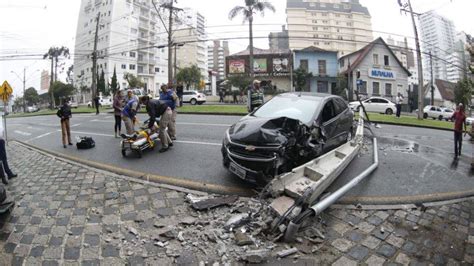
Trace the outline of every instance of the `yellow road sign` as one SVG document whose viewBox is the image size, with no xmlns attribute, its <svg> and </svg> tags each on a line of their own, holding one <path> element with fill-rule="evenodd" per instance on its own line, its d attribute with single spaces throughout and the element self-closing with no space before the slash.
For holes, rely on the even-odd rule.
<svg viewBox="0 0 474 266">
<path fill-rule="evenodd" d="M 9 98 L 13 92 L 13 90 L 9 83 L 5 80 L 0 88 L 0 98 L 5 102 L 7 102 Z"/>
</svg>

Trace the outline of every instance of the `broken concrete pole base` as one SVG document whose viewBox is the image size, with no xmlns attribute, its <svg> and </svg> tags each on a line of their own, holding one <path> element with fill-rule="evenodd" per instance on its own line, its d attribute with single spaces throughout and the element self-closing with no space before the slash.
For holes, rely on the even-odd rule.
<svg viewBox="0 0 474 266">
<path fill-rule="evenodd" d="M 247 253 L 243 255 L 242 259 L 250 263 L 261 263 L 267 261 L 267 259 L 269 256 L 269 251 L 265 249 L 260 249 L 258 250 L 251 250 L 247 252 Z"/>
</svg>

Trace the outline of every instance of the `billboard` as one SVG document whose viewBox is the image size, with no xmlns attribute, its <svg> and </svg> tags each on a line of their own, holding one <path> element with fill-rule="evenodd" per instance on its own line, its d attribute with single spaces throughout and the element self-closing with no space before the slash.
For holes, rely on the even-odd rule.
<svg viewBox="0 0 474 266">
<path fill-rule="evenodd" d="M 254 59 L 254 72 L 257 73 L 266 73 L 267 71 L 267 59 L 265 58 L 258 58 Z"/>
<path fill-rule="evenodd" d="M 241 74 L 245 73 L 245 60 L 243 59 L 237 59 L 233 60 L 229 60 L 229 73 L 232 74 Z"/>
<path fill-rule="evenodd" d="M 288 58 L 273 58 L 273 72 L 276 73 L 284 73 L 289 72 L 289 62 Z"/>
</svg>

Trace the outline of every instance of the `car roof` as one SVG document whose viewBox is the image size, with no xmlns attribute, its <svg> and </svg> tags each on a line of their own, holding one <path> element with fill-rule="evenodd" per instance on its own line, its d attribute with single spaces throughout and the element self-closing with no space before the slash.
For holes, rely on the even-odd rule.
<svg viewBox="0 0 474 266">
<path fill-rule="evenodd" d="M 287 93 L 283 93 L 276 96 L 279 97 L 284 97 L 288 98 L 293 97 L 300 97 L 304 99 L 319 100 L 325 100 L 331 98 L 341 98 L 342 100 L 342 97 L 335 95 L 327 94 L 323 93 L 305 92 L 289 92 Z"/>
</svg>

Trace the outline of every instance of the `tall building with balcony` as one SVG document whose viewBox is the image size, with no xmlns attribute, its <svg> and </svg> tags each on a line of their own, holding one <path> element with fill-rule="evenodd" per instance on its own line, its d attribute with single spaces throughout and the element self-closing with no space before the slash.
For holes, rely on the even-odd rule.
<svg viewBox="0 0 474 266">
<path fill-rule="evenodd" d="M 361 5 L 358 0 L 287 0 L 287 8 L 286 8 L 290 49 L 300 50 L 310 46 L 314 46 L 325 50 L 338 51 L 340 57 L 358 50 L 365 46 L 373 40 L 373 36 L 371 20 L 371 16 L 367 8 Z"/>
<path fill-rule="evenodd" d="M 50 76 L 48 71 L 47 70 L 43 70 L 41 73 L 41 77 L 40 90 L 39 94 L 47 93 L 49 89 L 50 85 Z"/>
<path fill-rule="evenodd" d="M 453 48 L 453 52 L 445 59 L 449 62 L 447 65 L 447 80 L 451 82 L 455 83 L 467 76 L 470 72 L 469 70 L 469 66 L 471 59 L 470 53 L 467 51 L 466 46 L 469 42 L 467 36 L 465 32 L 458 32 L 455 37 L 455 42 Z"/>
<path fill-rule="evenodd" d="M 124 77 L 124 73 L 130 73 L 138 77 L 143 81 L 145 90 L 150 93 L 155 93 L 161 84 L 167 82 L 167 53 L 166 48 L 155 48 L 167 43 L 165 31 L 150 0 L 126 0 L 122 1 L 104 0 L 82 0 L 80 10 L 76 35 L 74 66 L 74 84 L 78 87 L 86 86 L 90 87 L 92 83 L 92 55 L 97 22 L 97 17 L 99 20 L 97 50 L 97 69 L 99 73 L 104 72 L 106 81 L 110 83 L 115 67 L 119 84 L 122 89 L 129 88 L 128 84 Z"/>
<path fill-rule="evenodd" d="M 208 80 L 208 60 L 207 62 L 208 50 L 206 40 L 207 37 L 205 29 L 206 25 L 206 20 L 200 13 L 190 8 L 184 8 L 177 19 L 177 25 L 173 35 L 174 42 L 177 43 L 175 54 L 176 60 L 177 71 L 182 68 L 197 65 L 201 72 L 203 80 Z"/>
<path fill-rule="evenodd" d="M 424 12 L 419 18 L 421 34 L 421 40 L 423 56 L 423 72 L 426 79 L 430 79 L 431 75 L 431 66 L 430 58 L 428 54 L 431 50 L 433 65 L 433 80 L 438 79 L 447 80 L 448 76 L 448 66 L 449 62 L 445 59 L 454 52 L 455 34 L 455 27 L 452 21 L 438 14 L 434 11 Z"/>
<path fill-rule="evenodd" d="M 225 68 L 225 57 L 229 56 L 229 47 L 227 41 L 220 42 L 219 40 L 215 40 L 212 45 L 208 46 L 208 67 L 209 71 L 214 71 L 217 75 L 217 81 L 225 80 L 226 75 Z"/>
</svg>

